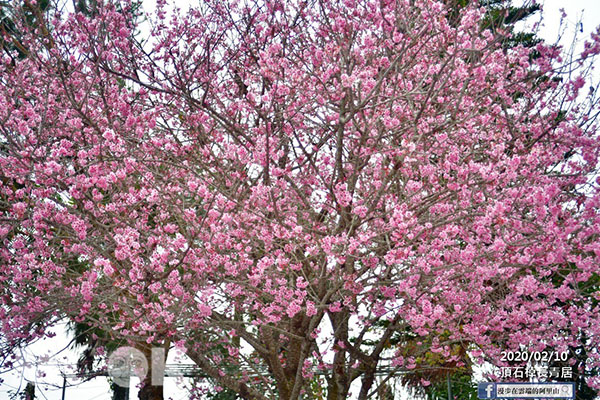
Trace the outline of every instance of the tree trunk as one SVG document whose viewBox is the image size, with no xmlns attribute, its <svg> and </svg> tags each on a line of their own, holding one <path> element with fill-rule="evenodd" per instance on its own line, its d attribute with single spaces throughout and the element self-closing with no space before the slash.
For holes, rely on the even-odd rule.
<svg viewBox="0 0 600 400">
<path fill-rule="evenodd" d="M 143 380 L 143 385 L 138 394 L 139 400 L 164 400 L 163 393 L 163 386 L 155 386 L 151 384 L 151 378 L 147 378 Z"/>
<path fill-rule="evenodd" d="M 158 382 L 156 382 L 156 377 L 153 381 L 153 376 L 158 372 L 164 375 L 164 369 L 161 371 L 154 371 L 155 368 L 163 368 L 165 360 L 153 360 L 152 346 L 143 344 L 139 349 L 142 351 L 148 363 L 148 370 L 142 382 L 142 386 L 138 394 L 138 400 L 164 400 L 163 391 L 163 384 L 162 379 Z"/>
<path fill-rule="evenodd" d="M 346 360 L 346 350 L 338 344 L 340 342 L 345 343 L 348 339 L 348 319 L 349 315 L 347 309 L 337 313 L 330 313 L 329 316 L 333 326 L 335 339 L 337 351 L 334 357 L 333 366 L 331 377 L 328 381 L 328 391 L 327 400 L 346 400 L 350 386 Z"/>
</svg>

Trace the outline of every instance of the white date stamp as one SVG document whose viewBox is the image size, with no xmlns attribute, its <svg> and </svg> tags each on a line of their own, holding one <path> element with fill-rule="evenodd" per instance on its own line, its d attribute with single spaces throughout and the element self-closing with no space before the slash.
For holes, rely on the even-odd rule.
<svg viewBox="0 0 600 400">
<path fill-rule="evenodd" d="M 507 362 L 552 362 L 567 361 L 569 354 L 567 351 L 558 352 L 556 351 L 536 351 L 532 352 L 526 351 L 501 351 L 501 361 Z"/>
</svg>

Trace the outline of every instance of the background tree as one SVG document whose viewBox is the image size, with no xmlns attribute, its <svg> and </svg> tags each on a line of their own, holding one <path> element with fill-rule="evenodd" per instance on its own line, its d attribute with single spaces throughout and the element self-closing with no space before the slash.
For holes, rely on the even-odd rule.
<svg viewBox="0 0 600 400">
<path fill-rule="evenodd" d="M 534 48 L 505 46 L 484 24 L 486 11 L 469 5 L 456 18 L 445 4 L 436 2 L 345 1 L 228 3 L 207 1 L 187 12 L 168 13 L 160 2 L 147 41 L 136 40 L 132 5 L 97 4 L 96 14 L 56 15 L 51 36 L 17 27 L 26 34 L 31 56 L 13 66 L 5 56 L 0 90 L 2 137 L 6 150 L 0 159 L 2 175 L 2 324 L 7 340 L 15 343 L 43 334 L 44 325 L 66 316 L 133 343 L 180 348 L 215 382 L 244 399 L 317 397 L 312 384 L 316 368 L 324 374 L 326 399 L 348 399 L 351 382 L 360 382 L 359 399 L 376 396 L 388 382 L 375 376 L 418 367 L 423 356 L 437 354 L 436 365 L 459 364 L 467 345 L 476 361 L 497 359 L 501 350 L 552 345 L 559 349 L 575 344 L 573 330 L 587 333 L 589 347 L 598 345 L 598 309 L 580 289 L 598 269 L 598 203 L 596 119 L 597 102 L 571 108 L 586 80 L 574 74 L 561 85 L 552 78 L 557 49 L 539 44 Z M 581 69 L 600 51 L 600 37 L 593 37 L 582 56 Z M 429 342 L 394 340 L 405 331 Z M 32 333 L 31 321 L 42 321 L 42 328 Z"/>
<path fill-rule="evenodd" d="M 42 33 L 47 31 L 45 16 L 49 10 L 50 2 L 47 0 L 42 0 L 38 2 L 32 2 L 26 1 L 22 3 L 22 7 L 17 6 L 13 1 L 4 1 L 0 2 L 0 45 L 7 56 L 11 57 L 13 64 L 18 59 L 22 59 L 26 57 L 29 51 L 26 44 L 23 42 L 24 32 L 18 28 L 18 25 L 23 24 L 26 30 L 32 30 L 39 29 Z"/>
</svg>

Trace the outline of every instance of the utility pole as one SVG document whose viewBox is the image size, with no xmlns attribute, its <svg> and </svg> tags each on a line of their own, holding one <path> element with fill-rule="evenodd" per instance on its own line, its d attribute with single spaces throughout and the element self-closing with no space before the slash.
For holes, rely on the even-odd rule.
<svg viewBox="0 0 600 400">
<path fill-rule="evenodd" d="M 63 379 L 62 396 L 62 400 L 65 400 L 66 385 L 67 379 L 66 381 L 66 376 L 63 375 Z"/>
</svg>

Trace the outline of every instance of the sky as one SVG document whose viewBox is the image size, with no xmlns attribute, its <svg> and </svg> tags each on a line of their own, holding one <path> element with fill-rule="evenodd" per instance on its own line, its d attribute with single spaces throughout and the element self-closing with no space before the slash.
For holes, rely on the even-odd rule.
<svg viewBox="0 0 600 400">
<path fill-rule="evenodd" d="M 581 38 L 588 37 L 591 32 L 593 32 L 600 23 L 600 1 L 592 0 L 548 0 L 538 3 L 543 4 L 543 13 L 544 21 L 538 35 L 548 41 L 554 41 L 557 37 L 561 15 L 560 9 L 563 7 L 567 14 L 566 23 L 568 32 L 572 32 L 576 30 L 580 31 Z M 583 33 L 581 33 L 581 27 L 576 24 L 581 20 L 583 27 Z"/>
<path fill-rule="evenodd" d="M 0 375 L 0 379 L 4 379 L 4 383 L 0 383 L 0 399 L 8 398 L 8 394 L 12 391 L 24 389 L 27 381 L 34 381 L 38 386 L 36 393 L 39 399 L 56 400 L 62 400 L 63 373 L 70 374 L 74 372 L 68 366 L 74 364 L 78 357 L 77 352 L 68 349 L 70 337 L 66 334 L 65 325 L 59 325 L 53 330 L 57 334 L 55 338 L 42 340 L 24 350 L 24 358 L 32 364 L 28 367 L 17 370 L 12 373 Z M 539 27 L 538 36 L 543 38 L 548 42 L 555 42 L 561 29 L 561 8 L 565 9 L 567 16 L 563 23 L 565 34 L 561 43 L 570 44 L 574 32 L 578 32 L 578 39 L 587 38 L 592 31 L 600 24 L 600 0 L 547 0 L 541 3 L 544 9 L 542 15 L 543 19 Z M 68 385 L 65 392 L 65 400 L 81 399 L 92 400 L 111 400 L 107 379 L 101 377 L 82 383 L 76 379 L 69 377 L 67 381 Z M 186 394 L 181 385 L 175 378 L 165 378 L 165 399 L 182 400 L 187 398 Z M 130 400 L 137 399 L 137 390 L 133 387 L 140 381 L 134 378 L 132 382 L 132 389 L 130 393 Z M 531 29 L 533 23 L 539 22 L 540 17 L 533 17 L 525 24 Z M 167 363 L 177 362 L 171 353 Z M 600 76 L 596 69 L 595 77 Z"/>
</svg>

